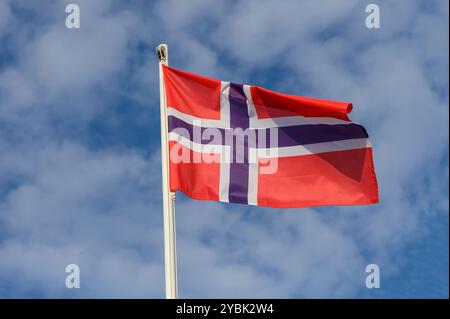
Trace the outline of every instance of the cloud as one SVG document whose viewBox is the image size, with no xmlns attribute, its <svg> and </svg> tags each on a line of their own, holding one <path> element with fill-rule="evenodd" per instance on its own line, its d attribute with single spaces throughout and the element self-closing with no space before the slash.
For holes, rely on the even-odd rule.
<svg viewBox="0 0 450 319">
<path fill-rule="evenodd" d="M 77 1 L 81 9 L 81 30 L 65 29 L 65 2 L 4 1 L 0 3 L 0 45 L 7 48 L 0 55 L 0 296 L 11 297 L 163 297 L 163 257 L 158 110 L 157 65 L 153 46 L 163 41 L 170 45 L 170 64 L 186 70 L 223 79 L 261 85 L 284 92 L 354 102 L 352 118 L 367 127 L 374 146 L 375 165 L 380 186 L 381 204 L 374 206 L 281 210 L 193 201 L 179 193 L 177 203 L 177 218 L 180 294 L 184 297 L 371 297 L 365 288 L 365 264 L 378 263 L 382 269 L 383 282 L 395 286 L 406 264 L 418 261 L 409 259 L 408 248 L 424 241 L 434 229 L 432 221 L 448 213 L 448 1 L 404 2 L 381 1 L 381 30 L 365 29 L 365 3 L 358 1 L 335 2 L 259 1 L 210 2 L 201 0 L 186 2 L 172 1 L 127 3 L 106 1 Z M 81 270 L 81 290 L 68 290 L 64 286 L 66 264 L 79 263 Z M 445 263 L 445 245 L 428 248 Z"/>
<path fill-rule="evenodd" d="M 11 12 L 9 6 L 5 3 L 0 3 L 0 36 L 2 35 L 3 31 L 4 30 L 5 30 L 7 25 L 10 21 L 11 17 Z"/>
<path fill-rule="evenodd" d="M 2 274 L 2 284 L 24 286 L 23 290 L 16 291 L 15 297 L 32 293 L 36 286 L 48 280 L 52 289 L 39 291 L 46 297 L 65 294 L 64 280 L 65 276 L 64 270 L 67 263 L 79 263 L 86 274 L 84 293 L 88 296 L 97 294 L 107 296 L 135 296 L 139 288 L 153 296 L 159 296 L 161 280 L 161 215 L 150 213 L 159 209 L 158 195 L 152 195 L 151 188 L 159 182 L 159 175 L 152 175 L 151 160 L 129 152 L 121 155 L 116 152 L 90 152 L 80 145 L 72 144 L 50 144 L 39 150 L 32 150 L 33 157 L 25 158 L 27 150 L 14 153 L 10 151 L 6 160 L 17 169 L 13 174 L 32 176 L 32 180 L 28 180 L 7 191 L 6 199 L 0 204 L 2 227 L 6 229 L 0 250 Z M 130 288 L 114 290 L 130 278 Z M 149 285 L 145 290 L 142 285 L 132 286 L 133 281 L 144 281 Z M 18 170 L 20 166 L 27 168 L 28 172 Z"/>
</svg>

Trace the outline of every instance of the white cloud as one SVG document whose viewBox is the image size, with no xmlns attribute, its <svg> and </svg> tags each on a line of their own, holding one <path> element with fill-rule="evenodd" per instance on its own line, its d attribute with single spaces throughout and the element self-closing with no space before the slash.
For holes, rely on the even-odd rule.
<svg viewBox="0 0 450 319">
<path fill-rule="evenodd" d="M 26 167 L 29 179 L 10 191 L 0 206 L 2 226 L 13 236 L 3 237 L 0 250 L 2 275 L 2 281 L 15 285 L 27 285 L 27 280 L 37 285 L 49 280 L 52 289 L 42 291 L 44 295 L 55 296 L 66 293 L 63 283 L 65 265 L 71 262 L 85 264 L 86 283 L 81 295 L 126 295 L 126 291 L 135 296 L 140 288 L 156 297 L 160 291 L 161 279 L 158 272 L 161 267 L 161 215 L 151 214 L 159 209 L 158 196 L 152 195 L 151 188 L 158 183 L 159 177 L 152 174 L 155 163 L 147 161 L 138 155 L 129 152 L 125 154 L 105 152 L 93 153 L 81 146 L 72 144 L 56 145 L 51 144 L 32 152 L 32 157 L 27 157 L 27 151 L 9 152 L 7 160 L 10 169 L 19 168 L 16 174 L 21 176 L 20 167 Z M 143 289 L 142 285 L 133 288 L 133 281 L 143 280 L 135 276 L 146 276 L 147 288 Z M 121 290 L 114 290 L 129 279 L 130 283 Z M 33 287 L 27 287 L 18 293 L 33 292 Z M 13 158 L 19 161 L 14 165 L 10 165 Z M 119 277 L 121 264 L 124 268 Z M 13 266 L 20 262 L 20 267 Z"/>
<path fill-rule="evenodd" d="M 367 127 L 373 142 L 381 199 L 379 206 L 286 210 L 278 210 L 192 201 L 179 196 L 177 210 L 180 283 L 181 295 L 187 297 L 358 297 L 364 289 L 364 264 L 375 262 L 381 265 L 385 280 L 398 273 L 403 265 L 404 247 L 414 244 L 428 232 L 426 220 L 429 216 L 448 212 L 448 31 L 448 2 L 434 1 L 424 10 L 424 4 L 380 2 L 382 30 L 369 30 L 364 27 L 364 3 L 356 1 L 336 2 L 260 1 L 212 2 L 199 0 L 191 2 L 166 1 L 150 5 L 134 6 L 112 1 L 81 1 L 81 30 L 75 31 L 64 28 L 64 3 L 15 1 L 14 6 L 33 13 L 37 24 L 27 23 L 11 10 L 12 2 L 0 2 L 0 41 L 7 32 L 17 34 L 7 51 L 14 53 L 15 61 L 0 67 L 0 295 L 20 297 L 36 294 L 47 297 L 163 297 L 162 217 L 160 198 L 159 154 L 155 149 L 150 157 L 141 155 L 149 150 L 121 149 L 112 143 L 98 150 L 92 148 L 86 129 L 118 97 L 125 96 L 155 114 L 153 126 L 158 118 L 156 58 L 152 47 L 160 41 L 169 43 L 171 64 L 194 72 L 240 82 L 249 81 L 262 85 L 268 84 L 254 75 L 256 71 L 276 68 L 283 73 L 270 83 L 271 88 L 297 94 L 313 94 L 323 98 L 352 101 L 355 105 L 353 118 Z M 65 264 L 80 263 L 83 289 L 69 292 L 64 286 Z M 158 136 L 154 135 L 152 143 L 159 146 Z M 144 43 L 151 47 L 138 49 Z"/>
<path fill-rule="evenodd" d="M 10 21 L 11 17 L 11 11 L 7 3 L 1 2 L 0 5 L 0 38 L 3 34 L 3 33 L 7 26 Z"/>
</svg>

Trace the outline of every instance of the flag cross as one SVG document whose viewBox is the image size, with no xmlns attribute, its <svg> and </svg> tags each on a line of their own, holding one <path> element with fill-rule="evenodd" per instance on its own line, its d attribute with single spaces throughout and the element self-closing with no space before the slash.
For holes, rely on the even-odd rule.
<svg viewBox="0 0 450 319">
<path fill-rule="evenodd" d="M 251 86 L 231 82 L 221 81 L 220 116 L 219 120 L 201 119 L 179 111 L 171 105 L 168 109 L 169 139 L 177 142 L 199 153 L 213 153 L 220 154 L 219 201 L 226 202 L 257 205 L 258 189 L 258 177 L 264 170 L 270 173 L 276 170 L 279 157 L 306 155 L 362 147 L 366 147 L 368 140 L 368 135 L 364 128 L 358 124 L 338 119 L 328 118 L 310 118 L 299 116 L 290 116 L 266 119 L 258 117 L 251 93 Z M 217 130 L 223 138 L 209 140 L 204 138 L 205 131 L 211 129 Z M 260 165 L 264 159 L 265 166 Z"/>
<path fill-rule="evenodd" d="M 233 137 L 232 141 L 232 145 L 230 145 L 232 151 L 231 155 L 232 157 L 230 162 L 229 189 L 228 195 L 229 197 L 229 202 L 245 204 L 248 204 L 249 172 L 249 140 L 243 136 L 244 148 L 244 154 L 238 154 L 237 150 L 238 148 L 236 144 L 238 142 L 238 138 Z M 250 119 L 248 111 L 247 99 L 244 92 L 242 84 L 230 83 L 229 92 L 230 114 L 230 129 L 233 130 L 239 128 L 244 131 L 249 129 L 249 123 Z"/>
</svg>

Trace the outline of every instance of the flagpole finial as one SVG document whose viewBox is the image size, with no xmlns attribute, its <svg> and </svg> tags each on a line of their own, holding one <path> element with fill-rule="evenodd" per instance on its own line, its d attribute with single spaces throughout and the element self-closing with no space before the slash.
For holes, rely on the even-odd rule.
<svg viewBox="0 0 450 319">
<path fill-rule="evenodd" d="M 168 58 L 168 45 L 166 44 L 159 44 L 156 48 L 156 52 L 160 62 L 167 62 Z"/>
</svg>

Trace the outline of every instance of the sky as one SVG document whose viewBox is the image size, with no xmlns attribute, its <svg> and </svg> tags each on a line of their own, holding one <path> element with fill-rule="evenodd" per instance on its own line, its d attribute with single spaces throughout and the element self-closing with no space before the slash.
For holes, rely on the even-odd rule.
<svg viewBox="0 0 450 319">
<path fill-rule="evenodd" d="M 160 146 L 158 67 L 155 46 L 162 42 L 169 45 L 169 65 L 222 80 L 258 85 L 280 92 L 354 103 L 351 118 L 366 128 L 371 138 L 380 194 L 380 204 L 367 206 L 279 209 L 196 201 L 178 192 L 176 209 L 179 289 L 182 298 L 448 298 L 449 294 L 449 168 L 449 79 L 448 1 L 283 0 L 183 1 L 53 0 L 0 0 L 0 298 L 164 298 L 164 268 Z M 367 29 L 365 7 L 372 2 L 380 6 L 380 29 Z M 71 2 L 80 6 L 80 29 L 67 29 L 65 8 Z M 80 265 L 80 289 L 66 289 L 66 264 Z M 379 289 L 367 289 L 365 267 L 369 264 L 378 264 L 381 278 Z"/>
</svg>

